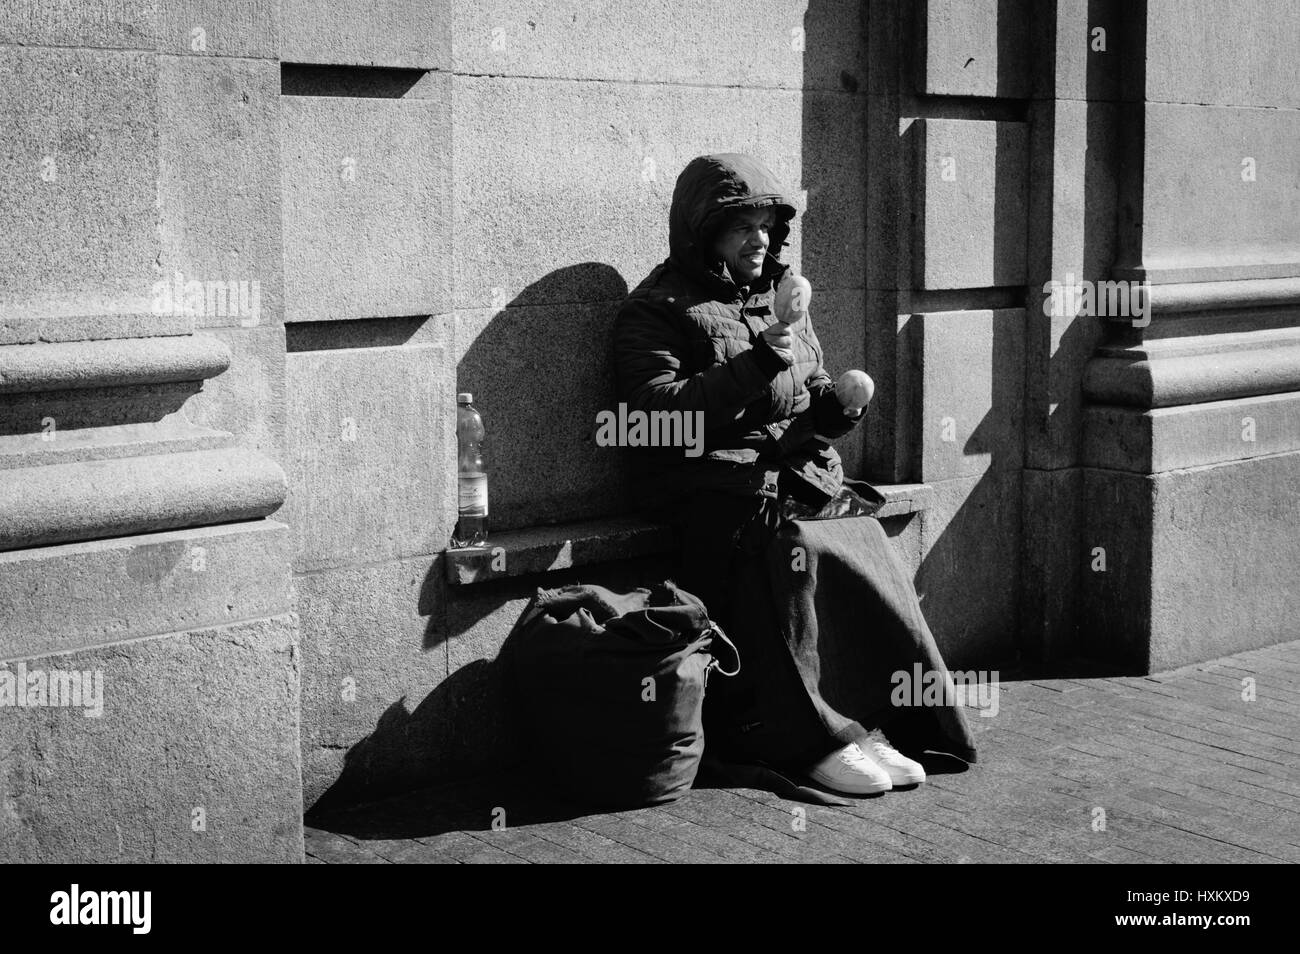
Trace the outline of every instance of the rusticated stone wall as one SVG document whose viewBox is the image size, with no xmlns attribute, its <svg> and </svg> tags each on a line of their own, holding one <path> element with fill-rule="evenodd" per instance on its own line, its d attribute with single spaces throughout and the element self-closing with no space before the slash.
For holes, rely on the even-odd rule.
<svg viewBox="0 0 1300 954">
<path fill-rule="evenodd" d="M 608 331 L 619 299 L 667 254 L 667 212 L 676 175 L 693 155 L 726 149 L 761 155 L 794 191 L 802 212 L 788 253 L 815 285 L 813 318 L 833 372 L 866 366 L 880 386 L 864 429 L 840 446 L 849 471 L 888 487 L 887 530 L 915 573 L 927 617 L 953 666 L 998 668 L 1028 657 L 1060 668 L 1086 656 L 1140 672 L 1295 637 L 1300 598 L 1300 173 L 1295 152 L 1300 15 L 1284 0 L 1224 4 L 1167 0 L 739 0 L 725 4 L 396 0 L 357 4 L 319 0 L 111 0 L 75 5 L 19 0 L 0 11 L 0 577 L 0 695 L 5 671 L 101 673 L 103 715 L 52 706 L 0 706 L 0 858 L 32 860 L 299 860 L 302 808 L 497 767 L 513 756 L 492 659 L 529 594 L 573 579 L 631 586 L 671 573 L 663 534 L 629 520 L 619 454 L 594 445 L 596 412 L 612 405 Z M 454 393 L 472 390 L 490 432 L 492 523 L 511 568 L 448 566 L 443 553 L 454 518 Z M 1045 290 L 1064 283 L 1149 282 L 1143 316 L 1109 316 Z"/>
</svg>

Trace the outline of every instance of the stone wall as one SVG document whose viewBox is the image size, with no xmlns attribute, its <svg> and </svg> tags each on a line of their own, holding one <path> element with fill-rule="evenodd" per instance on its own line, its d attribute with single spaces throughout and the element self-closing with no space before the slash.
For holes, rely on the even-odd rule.
<svg viewBox="0 0 1300 954">
<path fill-rule="evenodd" d="M 0 843 L 3 861 L 297 861 L 302 858 L 298 626 L 290 590 L 288 527 L 272 518 L 285 497 L 279 98 L 275 5 L 155 4 L 144 1 L 101 4 L 7 3 L 0 14 L 0 166 L 5 184 L 0 213 L 0 535 Z"/>
<path fill-rule="evenodd" d="M 1300 637 L 1300 278 L 1300 95 L 1294 51 L 1300 39 L 1300 11 L 1290 4 L 1260 0 L 1230 6 L 1150 0 L 1125 13 L 1131 33 L 1145 37 L 1146 57 L 1125 80 L 1121 120 L 1127 168 L 1118 177 L 1117 252 L 1114 275 L 1151 283 L 1149 325 L 1112 324 L 1085 372 L 1082 441 L 1084 524 L 1089 563 L 1082 587 L 1081 634 L 1101 653 L 1138 670 L 1156 670 Z M 1106 568 L 1093 569 L 1104 551 Z"/>
<path fill-rule="evenodd" d="M 864 24 L 856 2 L 821 3 L 810 11 L 769 0 L 749 0 L 722 8 L 679 2 L 654 5 L 486 2 L 432 13 L 430 4 L 385 4 L 359 37 L 347 19 L 323 26 L 325 4 L 297 2 L 283 26 L 284 75 L 296 92 L 283 98 L 290 493 L 287 519 L 297 535 L 295 575 L 304 646 L 303 749 L 307 804 L 499 765 L 505 757 L 492 661 L 529 594 L 566 576 L 526 577 L 467 587 L 447 584 L 439 555 L 450 533 L 454 392 L 472 391 L 488 427 L 493 532 L 614 517 L 629 510 L 618 451 L 595 446 L 596 412 L 614 405 L 609 333 L 617 304 L 667 253 L 667 215 L 675 177 L 690 157 L 710 151 L 752 151 L 773 166 L 808 210 L 788 252 L 818 287 L 818 330 L 841 370 L 864 363 Z M 671 565 L 648 553 L 641 559 L 570 571 L 569 577 L 635 584 L 671 573 Z M 862 448 L 846 441 L 845 456 L 856 468 Z"/>
<path fill-rule="evenodd" d="M 913 570 L 926 614 L 951 665 L 1000 669 L 1027 657 L 1060 668 L 1085 655 L 1142 671 L 1296 637 L 1300 370 L 1296 60 L 1300 23 L 1290 4 L 1099 0 L 738 0 L 729 4 L 408 0 L 254 0 L 233 4 L 115 0 L 72 7 L 24 0 L 0 12 L 5 198 L 1 208 L 0 372 L 0 657 L 7 669 L 103 673 L 103 717 L 53 707 L 0 709 L 0 842 L 5 860 L 299 859 L 302 808 L 490 769 L 514 758 L 493 659 L 535 587 L 576 580 L 634 586 L 672 573 L 663 533 L 629 520 L 620 455 L 594 445 L 595 412 L 613 404 L 608 334 L 618 302 L 667 252 L 667 215 L 675 176 L 693 155 L 724 150 L 758 154 L 788 183 L 802 212 L 787 253 L 816 287 L 813 316 L 832 372 L 866 366 L 879 385 L 867 424 L 839 446 L 849 472 L 888 488 L 887 530 Z M 449 566 L 444 552 L 454 519 L 454 394 L 471 390 L 489 428 L 492 523 L 510 568 Z M 1149 324 L 1046 303 L 1045 285 L 1076 280 L 1151 281 Z"/>
</svg>

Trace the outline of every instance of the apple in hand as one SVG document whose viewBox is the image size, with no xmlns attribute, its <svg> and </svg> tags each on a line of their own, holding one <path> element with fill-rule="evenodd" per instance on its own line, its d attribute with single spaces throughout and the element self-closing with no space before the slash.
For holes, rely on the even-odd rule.
<svg viewBox="0 0 1300 954">
<path fill-rule="evenodd" d="M 774 304 L 774 312 L 777 320 L 788 325 L 796 322 L 807 315 L 812 295 L 811 284 L 804 277 L 787 273 L 777 288 Z"/>
<path fill-rule="evenodd" d="M 835 385 L 835 393 L 846 413 L 855 416 L 868 405 L 874 394 L 874 381 L 863 371 L 854 369 L 842 373 Z"/>
</svg>

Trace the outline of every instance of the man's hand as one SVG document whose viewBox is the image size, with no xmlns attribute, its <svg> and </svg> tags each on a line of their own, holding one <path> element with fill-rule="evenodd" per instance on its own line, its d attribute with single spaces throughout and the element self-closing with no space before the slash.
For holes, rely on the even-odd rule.
<svg viewBox="0 0 1300 954">
<path fill-rule="evenodd" d="M 793 347 L 794 336 L 803 326 L 803 318 L 791 324 L 786 324 L 780 321 L 775 321 L 762 332 L 762 336 L 772 350 L 780 356 L 787 366 L 792 366 L 794 362 Z"/>
</svg>

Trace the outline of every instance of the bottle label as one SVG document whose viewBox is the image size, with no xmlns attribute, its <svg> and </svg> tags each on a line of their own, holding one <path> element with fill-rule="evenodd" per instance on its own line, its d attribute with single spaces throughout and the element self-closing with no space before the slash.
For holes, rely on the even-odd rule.
<svg viewBox="0 0 1300 954">
<path fill-rule="evenodd" d="M 487 474 L 481 474 L 472 476 L 459 476 L 459 499 L 458 508 L 461 515 L 488 516 L 488 497 Z"/>
</svg>

